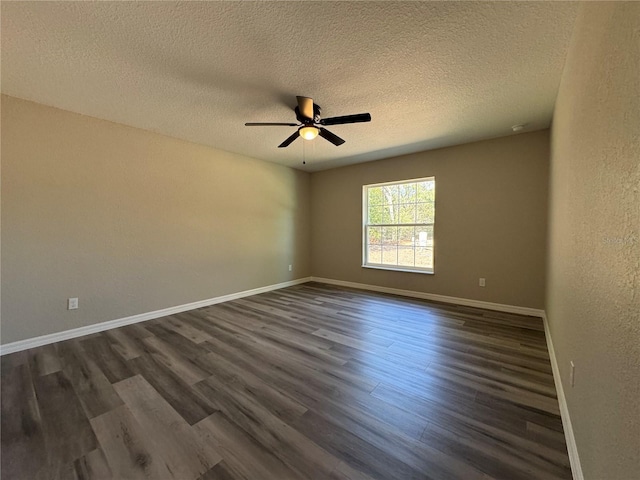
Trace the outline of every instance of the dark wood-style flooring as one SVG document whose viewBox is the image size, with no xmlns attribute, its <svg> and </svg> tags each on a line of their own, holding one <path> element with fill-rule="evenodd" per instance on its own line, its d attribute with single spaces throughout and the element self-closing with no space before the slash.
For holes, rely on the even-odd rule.
<svg viewBox="0 0 640 480">
<path fill-rule="evenodd" d="M 54 344 L 2 357 L 1 467 L 3 479 L 172 479 L 187 480 L 352 479 L 570 479 L 571 473 L 542 324 L 539 319 L 309 283 Z"/>
</svg>

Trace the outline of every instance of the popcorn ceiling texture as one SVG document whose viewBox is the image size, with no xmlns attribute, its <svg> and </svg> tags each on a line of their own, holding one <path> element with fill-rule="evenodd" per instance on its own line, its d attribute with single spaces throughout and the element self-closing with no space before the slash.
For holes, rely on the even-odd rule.
<svg viewBox="0 0 640 480">
<path fill-rule="evenodd" d="M 640 465 L 640 95 L 640 2 L 585 3 L 576 23 L 558 97 L 552 132 L 550 233 L 547 296 L 547 315 L 585 479 L 627 480 L 639 477 Z M 569 361 L 575 362 L 575 387 L 569 384 Z"/>
<path fill-rule="evenodd" d="M 288 166 L 315 170 L 506 135 L 513 124 L 528 123 L 527 132 L 549 127 L 577 4 L 565 2 L 304 2 L 2 2 L 2 93 Z M 338 149 L 321 138 L 309 143 L 298 140 L 288 149 L 276 148 L 293 131 L 293 127 L 244 127 L 246 121 L 294 121 L 295 95 L 312 96 L 323 109 L 324 117 L 370 111 L 372 123 L 331 127 L 348 142 Z M 306 168 L 302 166 L 302 155 L 308 159 Z"/>
</svg>

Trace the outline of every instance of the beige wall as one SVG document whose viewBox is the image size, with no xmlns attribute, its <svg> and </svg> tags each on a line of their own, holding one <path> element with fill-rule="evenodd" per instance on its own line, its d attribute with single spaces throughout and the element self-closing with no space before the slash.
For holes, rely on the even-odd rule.
<svg viewBox="0 0 640 480">
<path fill-rule="evenodd" d="M 548 287 L 546 310 L 585 479 L 629 480 L 640 476 L 640 125 L 640 3 L 610 2 L 584 5 L 577 19 L 557 101 L 552 130 L 552 150 Z M 575 387 L 569 384 L 569 361 L 575 362 Z"/>
<path fill-rule="evenodd" d="M 136 129 L 4 96 L 2 100 L 2 344 L 10 342 L 309 276 L 309 174 Z M 80 309 L 72 311 L 65 310 L 67 297 L 79 297 Z"/>
<path fill-rule="evenodd" d="M 544 302 L 545 258 L 549 148 L 549 131 L 545 130 L 383 160 L 315 173 L 312 177 L 312 270 L 314 276 L 373 285 L 542 309 Z M 415 178 L 435 175 L 436 180 L 435 275 L 387 271 L 362 268 L 362 185 Z M 478 277 L 486 277 L 486 288 L 478 287 Z"/>
</svg>

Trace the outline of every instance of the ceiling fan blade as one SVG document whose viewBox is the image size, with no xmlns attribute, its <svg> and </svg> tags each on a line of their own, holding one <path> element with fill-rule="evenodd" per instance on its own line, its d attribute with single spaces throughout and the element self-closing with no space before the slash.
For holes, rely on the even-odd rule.
<svg viewBox="0 0 640 480">
<path fill-rule="evenodd" d="M 309 98 L 310 97 L 297 96 L 298 106 L 300 114 L 304 117 L 313 120 L 314 114 L 313 99 Z"/>
<path fill-rule="evenodd" d="M 344 140 L 326 129 L 321 127 L 319 127 L 319 135 L 327 140 L 333 144 L 337 146 L 339 146 L 345 143 L 345 140 Z"/>
<path fill-rule="evenodd" d="M 297 130 L 295 133 L 294 133 L 279 145 L 278 148 L 283 148 L 288 146 L 300 136 Z"/>
<path fill-rule="evenodd" d="M 319 123 L 323 125 L 335 125 L 353 123 L 367 122 L 371 121 L 371 114 L 367 113 L 358 114 L 350 115 L 321 119 Z"/>
<path fill-rule="evenodd" d="M 274 123 L 254 122 L 245 123 L 245 126 L 298 126 L 298 124 L 294 123 Z"/>
</svg>

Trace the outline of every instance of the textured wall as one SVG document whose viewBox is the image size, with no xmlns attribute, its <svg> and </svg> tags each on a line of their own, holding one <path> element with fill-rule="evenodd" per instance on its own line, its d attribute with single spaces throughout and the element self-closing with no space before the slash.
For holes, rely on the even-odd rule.
<svg viewBox="0 0 640 480">
<path fill-rule="evenodd" d="M 395 288 L 536 308 L 543 308 L 547 223 L 547 192 L 549 149 L 549 131 L 536 132 L 458 146 L 325 171 L 312 174 L 312 270 L 314 276 Z M 362 268 L 362 185 L 434 175 L 436 180 L 435 275 Z M 486 277 L 486 288 L 478 287 L 478 277 Z"/>
<path fill-rule="evenodd" d="M 309 260 L 309 174 L 132 128 L 2 96 L 2 342 L 5 343 L 290 280 L 310 275 Z M 66 298 L 79 297 L 80 309 L 66 311 Z"/>
<path fill-rule="evenodd" d="M 584 5 L 577 19 L 559 92 L 552 130 L 552 148 L 549 261 L 547 313 L 585 479 L 628 480 L 640 477 L 640 122 L 640 3 L 604 2 Z M 569 363 L 573 360 L 576 367 L 574 388 L 569 384 Z"/>
</svg>

